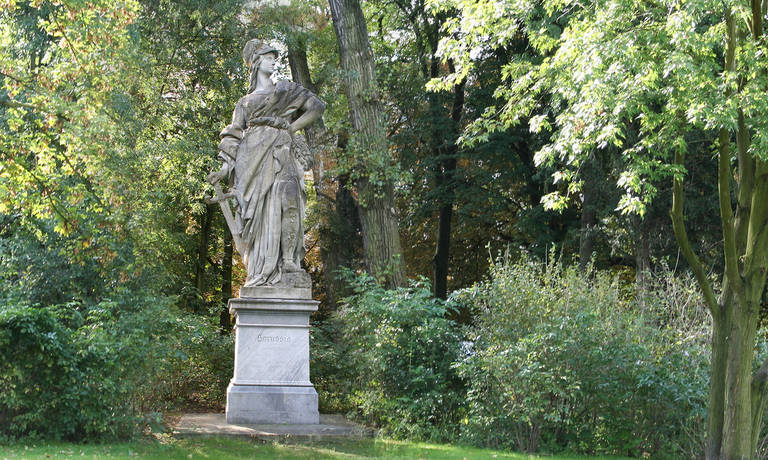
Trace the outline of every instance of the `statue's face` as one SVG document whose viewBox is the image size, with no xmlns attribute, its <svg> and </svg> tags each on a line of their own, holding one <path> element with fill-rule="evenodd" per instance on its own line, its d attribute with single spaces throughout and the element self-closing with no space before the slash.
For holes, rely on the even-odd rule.
<svg viewBox="0 0 768 460">
<path fill-rule="evenodd" d="M 263 72 L 269 75 L 275 72 L 275 62 L 276 58 L 274 54 L 269 53 L 261 56 L 259 67 L 259 72 Z"/>
</svg>

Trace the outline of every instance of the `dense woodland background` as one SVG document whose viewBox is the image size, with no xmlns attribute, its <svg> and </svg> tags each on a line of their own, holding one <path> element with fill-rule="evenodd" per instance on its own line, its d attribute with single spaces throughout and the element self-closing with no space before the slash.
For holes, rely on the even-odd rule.
<svg viewBox="0 0 768 460">
<path fill-rule="evenodd" d="M 602 452 L 659 458 L 699 458 L 707 446 L 711 342 L 709 307 L 677 241 L 670 217 L 675 183 L 684 183 L 685 227 L 702 272 L 718 294 L 725 271 L 717 141 L 719 127 L 745 122 L 760 159 L 764 105 L 757 89 L 728 109 L 727 26 L 750 11 L 738 3 L 655 4 L 629 1 L 569 2 L 411 0 L 245 2 L 238 0 L 7 1 L 0 15 L 0 442 L 29 436 L 80 440 L 131 436 L 159 423 L 162 411 L 221 407 L 232 366 L 232 330 L 226 301 L 236 294 L 245 274 L 219 209 L 203 200 L 212 190 L 203 178 L 216 167 L 218 135 L 247 86 L 241 50 L 248 38 L 262 38 L 283 50 L 278 75 L 314 90 L 328 105 L 323 119 L 305 132 L 317 162 L 307 177 L 306 268 L 321 306 L 314 320 L 312 373 L 324 411 L 339 411 L 381 428 L 387 435 L 528 450 Z M 757 426 L 749 442 L 762 456 L 768 449 L 761 425 L 764 405 L 757 405 Z M 731 86 L 747 93 L 766 66 L 743 58 L 754 71 Z M 762 52 L 762 40 L 739 47 L 739 56 Z M 766 348 L 760 328 L 754 348 L 756 358 Z M 684 163 L 669 160 L 684 150 Z"/>
</svg>

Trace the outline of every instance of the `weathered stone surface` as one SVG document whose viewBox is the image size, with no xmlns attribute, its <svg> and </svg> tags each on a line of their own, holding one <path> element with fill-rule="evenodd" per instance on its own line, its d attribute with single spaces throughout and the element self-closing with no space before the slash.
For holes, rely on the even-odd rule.
<svg viewBox="0 0 768 460">
<path fill-rule="evenodd" d="M 229 300 L 230 312 L 236 315 L 235 370 L 227 394 L 227 420 L 242 423 L 318 423 L 317 394 L 309 379 L 309 315 L 316 310 L 318 302 L 311 300 L 311 278 L 300 266 L 305 253 L 303 243 L 306 196 L 303 179 L 304 171 L 310 169 L 313 159 L 304 139 L 297 133 L 322 115 L 325 105 L 315 94 L 298 84 L 287 81 L 272 82 L 278 50 L 258 40 L 249 40 L 243 50 L 243 57 L 249 69 L 249 89 L 235 106 L 231 123 L 220 133 L 219 156 L 222 168 L 207 175 L 217 194 L 208 203 L 218 202 L 247 271 L 245 286 L 241 288 L 239 298 Z"/>
<path fill-rule="evenodd" d="M 291 299 L 311 299 L 311 283 L 303 287 L 269 286 L 264 286 L 242 287 L 239 293 L 239 298 L 268 298 Z M 310 276 L 306 273 L 302 273 L 308 277 Z"/>
<path fill-rule="evenodd" d="M 309 367 L 309 315 L 317 309 L 318 302 L 308 299 L 246 298 L 230 299 L 230 311 L 236 315 L 235 365 L 234 376 L 227 390 L 227 408 L 226 415 L 228 423 L 278 423 L 307 424 L 318 423 L 318 401 L 317 394 L 310 380 Z"/>
<path fill-rule="evenodd" d="M 311 313 L 317 310 L 319 302 L 311 299 L 263 298 L 265 297 L 245 298 L 232 298 L 228 302 L 230 313 L 235 314 L 244 311 L 304 311 Z"/>
<path fill-rule="evenodd" d="M 318 396 L 313 386 L 284 386 L 237 385 L 231 382 L 227 392 L 227 402 L 226 419 L 229 424 L 259 424 L 263 423 L 306 424 L 319 424 Z"/>
<path fill-rule="evenodd" d="M 350 422 L 340 415 L 336 414 L 319 414 L 319 424 L 276 424 L 272 423 L 260 424 L 233 424 L 227 423 L 225 414 L 219 413 L 210 413 L 208 414 L 184 414 L 175 428 L 173 433 L 174 437 L 195 437 L 218 436 L 249 437 L 271 441 L 308 440 L 342 437 L 370 437 L 375 435 L 375 430 Z"/>
</svg>

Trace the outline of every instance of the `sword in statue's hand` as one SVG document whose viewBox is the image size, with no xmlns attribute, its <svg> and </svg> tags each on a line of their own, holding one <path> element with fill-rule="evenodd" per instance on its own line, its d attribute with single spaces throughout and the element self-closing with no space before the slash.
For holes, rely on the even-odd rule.
<svg viewBox="0 0 768 460">
<path fill-rule="evenodd" d="M 215 192 L 215 196 L 211 197 L 204 197 L 207 204 L 219 203 L 225 218 L 228 227 L 232 235 L 235 246 L 239 254 L 244 255 L 245 245 L 240 235 L 240 231 L 237 226 L 229 202 L 229 198 L 235 198 L 240 206 L 242 206 L 242 200 L 237 191 L 231 191 L 224 194 L 219 182 L 218 181 L 213 184 Z"/>
</svg>

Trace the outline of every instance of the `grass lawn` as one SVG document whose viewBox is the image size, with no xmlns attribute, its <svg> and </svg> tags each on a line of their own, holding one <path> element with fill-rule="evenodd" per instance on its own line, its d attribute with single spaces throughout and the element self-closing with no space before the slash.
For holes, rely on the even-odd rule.
<svg viewBox="0 0 768 460">
<path fill-rule="evenodd" d="M 563 460 L 623 460 L 621 457 L 592 457 L 561 455 L 555 456 L 543 456 L 509 453 L 500 451 L 435 444 L 417 443 L 377 439 L 337 440 L 327 440 L 308 443 L 281 444 L 219 437 L 213 438 L 146 440 L 124 443 L 93 445 L 68 444 L 64 443 L 49 444 L 0 446 L 0 460 L 23 459 L 65 459 L 74 458 L 100 459 L 104 458 L 115 459 L 260 459 L 368 459 L 373 458 L 396 459 L 495 459 L 529 460 L 536 459 Z"/>
</svg>

